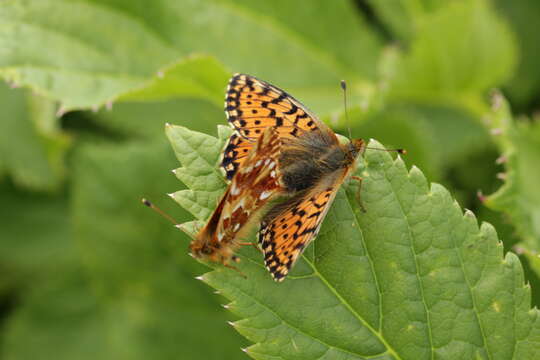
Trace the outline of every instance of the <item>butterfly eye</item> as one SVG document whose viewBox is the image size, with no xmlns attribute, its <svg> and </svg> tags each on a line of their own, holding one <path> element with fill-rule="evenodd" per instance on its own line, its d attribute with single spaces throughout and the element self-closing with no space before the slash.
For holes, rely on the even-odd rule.
<svg viewBox="0 0 540 360">
<path fill-rule="evenodd" d="M 206 254 L 204 255 L 209 255 L 213 253 L 213 251 L 210 246 L 206 245 L 201 249 L 201 253 Z"/>
</svg>

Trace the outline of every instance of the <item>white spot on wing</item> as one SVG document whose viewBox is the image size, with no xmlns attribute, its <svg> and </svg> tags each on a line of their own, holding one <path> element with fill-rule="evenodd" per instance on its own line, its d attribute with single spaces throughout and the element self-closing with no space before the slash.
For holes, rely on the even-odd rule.
<svg viewBox="0 0 540 360">
<path fill-rule="evenodd" d="M 234 208 L 232 212 L 234 213 L 234 212 L 240 208 L 244 207 L 244 199 L 242 198 Z"/>
<path fill-rule="evenodd" d="M 271 191 L 263 191 L 258 199 L 263 200 L 267 198 L 272 195 L 273 192 Z"/>
</svg>

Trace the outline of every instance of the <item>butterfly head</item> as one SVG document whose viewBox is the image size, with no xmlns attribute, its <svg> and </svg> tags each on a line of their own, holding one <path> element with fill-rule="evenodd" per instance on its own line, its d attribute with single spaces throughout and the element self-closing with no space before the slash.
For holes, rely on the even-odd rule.
<svg viewBox="0 0 540 360">
<path fill-rule="evenodd" d="M 202 241 L 192 241 L 189 247 L 191 253 L 193 257 L 198 258 L 211 258 L 215 253 L 216 255 L 216 250 L 214 246 L 208 242 Z"/>
<path fill-rule="evenodd" d="M 363 140 L 361 139 L 353 139 L 352 141 L 347 144 L 347 156 L 349 161 L 353 162 L 364 149 L 365 148 L 365 144 Z"/>
</svg>

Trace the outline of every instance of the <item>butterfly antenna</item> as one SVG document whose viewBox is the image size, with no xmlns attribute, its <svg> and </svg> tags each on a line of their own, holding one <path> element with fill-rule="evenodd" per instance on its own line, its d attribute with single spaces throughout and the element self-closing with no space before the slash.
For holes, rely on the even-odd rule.
<svg viewBox="0 0 540 360">
<path fill-rule="evenodd" d="M 173 219 L 172 217 L 156 206 L 148 200 L 144 198 L 140 200 L 142 201 L 142 203 L 150 208 L 155 211 L 163 217 L 175 225 L 175 226 L 178 225 L 178 222 Z"/>
<path fill-rule="evenodd" d="M 352 139 L 352 135 L 351 131 L 350 122 L 348 114 L 347 97 L 347 87 L 346 82 L 345 80 L 341 80 L 340 84 L 343 91 L 344 110 L 345 112 L 346 121 L 349 135 L 349 139 Z"/>
<path fill-rule="evenodd" d="M 365 147 L 366 149 L 382 151 L 391 152 L 396 152 L 400 154 L 407 154 L 407 150 L 402 148 L 392 149 L 385 149 L 369 147 Z"/>
</svg>

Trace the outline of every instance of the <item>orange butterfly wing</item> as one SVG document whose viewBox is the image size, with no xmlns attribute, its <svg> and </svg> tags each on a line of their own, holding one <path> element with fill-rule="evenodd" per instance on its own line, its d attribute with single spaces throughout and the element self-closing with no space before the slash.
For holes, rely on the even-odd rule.
<svg viewBox="0 0 540 360">
<path fill-rule="evenodd" d="M 303 251 L 317 235 L 323 220 L 331 205 L 343 180 L 343 176 L 339 176 L 337 180 L 330 186 L 322 189 L 318 188 L 300 194 L 273 208 L 263 220 L 259 236 L 259 242 L 263 250 L 266 267 L 276 281 L 283 281 L 288 273 Z"/>
<path fill-rule="evenodd" d="M 305 106 L 284 91 L 270 84 L 251 76 L 243 74 L 236 74 L 231 78 L 226 92 L 225 109 L 229 123 L 235 128 L 236 132 L 231 137 L 224 151 L 222 165 L 230 181 L 244 160 L 250 148 L 254 146 L 257 138 L 269 127 L 274 127 L 281 138 L 295 138 L 307 131 L 319 130 L 327 132 L 331 130 L 313 115 Z"/>
<path fill-rule="evenodd" d="M 280 154 L 281 141 L 278 132 L 272 127 L 266 129 L 255 145 L 248 153 L 245 158 L 242 166 L 234 176 L 229 186 L 222 210 L 222 215 L 217 230 L 217 238 L 220 242 L 224 238 L 229 240 L 234 239 L 247 230 L 247 224 L 258 217 L 254 216 L 258 211 L 284 189 L 281 183 L 281 174 L 277 165 Z"/>
</svg>

